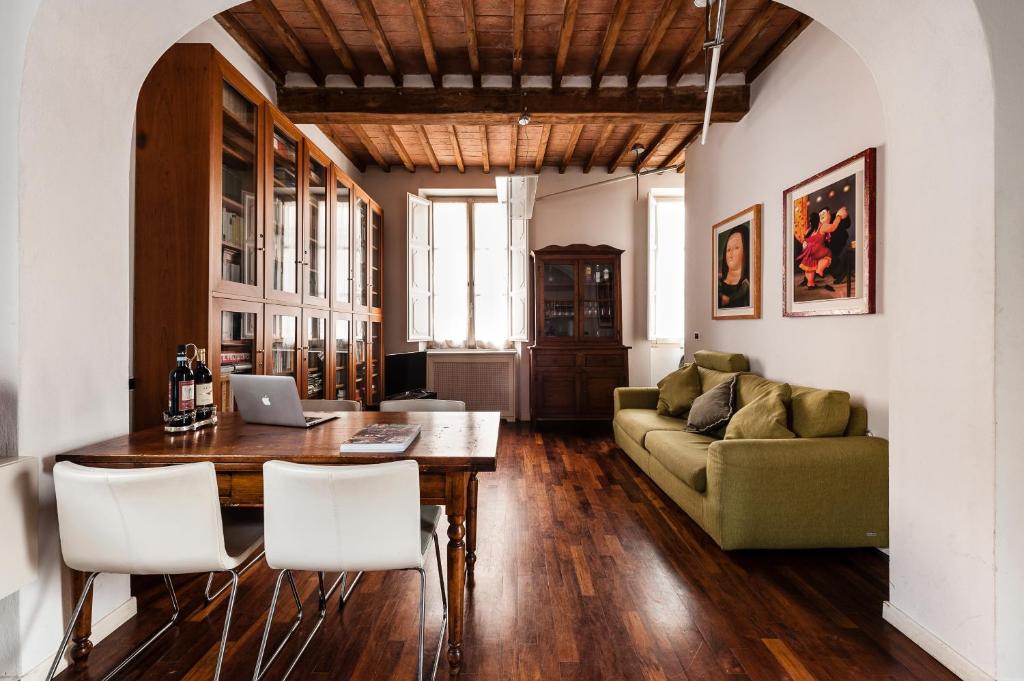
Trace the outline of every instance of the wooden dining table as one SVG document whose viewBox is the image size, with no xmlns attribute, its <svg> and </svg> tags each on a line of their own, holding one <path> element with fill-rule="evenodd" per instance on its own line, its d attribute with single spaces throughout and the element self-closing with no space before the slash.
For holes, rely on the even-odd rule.
<svg viewBox="0 0 1024 681">
<path fill-rule="evenodd" d="M 263 502 L 262 466 L 266 461 L 275 460 L 322 465 L 349 465 L 411 459 L 419 464 L 421 504 L 444 505 L 448 523 L 447 534 L 448 601 L 450 610 L 447 654 L 450 670 L 457 674 L 462 664 L 466 577 L 476 563 L 477 473 L 496 471 L 499 418 L 498 412 L 388 412 L 339 412 L 336 419 L 309 429 L 247 424 L 236 413 L 221 413 L 219 425 L 187 433 L 171 435 L 158 426 L 57 455 L 57 461 L 68 461 L 87 466 L 115 468 L 153 467 L 210 460 L 215 466 L 221 504 L 228 507 L 261 507 Z M 361 429 L 373 423 L 413 423 L 421 425 L 420 437 L 402 454 L 339 453 L 339 445 Z M 91 593 L 74 630 L 72 655 L 75 660 L 86 660 L 91 650 Z M 80 597 L 86 581 L 86 575 L 72 571 L 73 603 Z"/>
</svg>

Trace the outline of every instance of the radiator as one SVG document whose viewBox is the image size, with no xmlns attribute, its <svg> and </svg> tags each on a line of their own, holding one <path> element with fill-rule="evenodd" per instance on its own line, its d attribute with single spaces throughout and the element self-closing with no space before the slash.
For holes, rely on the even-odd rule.
<svg viewBox="0 0 1024 681">
<path fill-rule="evenodd" d="M 438 398 L 465 401 L 468 411 L 498 411 L 504 419 L 512 420 L 516 419 L 516 353 L 512 351 L 444 351 L 427 352 L 427 389 L 436 392 Z"/>
</svg>

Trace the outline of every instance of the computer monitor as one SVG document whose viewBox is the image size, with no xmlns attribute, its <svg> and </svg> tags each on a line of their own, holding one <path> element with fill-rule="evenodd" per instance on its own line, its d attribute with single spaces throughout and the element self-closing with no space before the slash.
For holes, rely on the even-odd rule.
<svg viewBox="0 0 1024 681">
<path fill-rule="evenodd" d="M 385 355 L 385 398 L 415 390 L 422 390 L 426 388 L 426 351 L 399 353 Z"/>
</svg>

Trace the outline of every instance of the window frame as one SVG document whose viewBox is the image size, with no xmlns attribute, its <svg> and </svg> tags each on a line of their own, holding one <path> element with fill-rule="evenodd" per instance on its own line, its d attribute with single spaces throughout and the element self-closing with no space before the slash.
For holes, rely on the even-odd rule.
<svg viewBox="0 0 1024 681">
<path fill-rule="evenodd" d="M 680 260 L 683 271 L 683 279 L 685 287 L 685 239 L 686 233 L 685 210 L 685 191 L 681 188 L 654 188 L 648 192 L 647 267 L 647 339 L 654 346 L 667 346 L 682 347 L 686 334 L 685 310 L 684 308 L 683 325 L 679 337 L 659 337 L 656 332 L 657 328 L 657 265 L 659 249 L 658 240 L 657 206 L 664 202 L 680 203 L 684 205 L 683 235 L 684 253 Z"/>
</svg>

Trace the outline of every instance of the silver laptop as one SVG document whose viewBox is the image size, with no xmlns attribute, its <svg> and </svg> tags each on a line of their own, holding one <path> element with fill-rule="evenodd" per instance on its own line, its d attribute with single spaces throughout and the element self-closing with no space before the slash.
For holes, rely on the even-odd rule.
<svg viewBox="0 0 1024 681">
<path fill-rule="evenodd" d="M 337 415 L 321 413 L 304 413 L 299 399 L 295 379 L 287 376 L 271 376 L 232 374 L 230 378 L 231 390 L 241 416 L 246 422 L 251 423 L 308 428 L 336 418 Z"/>
</svg>

